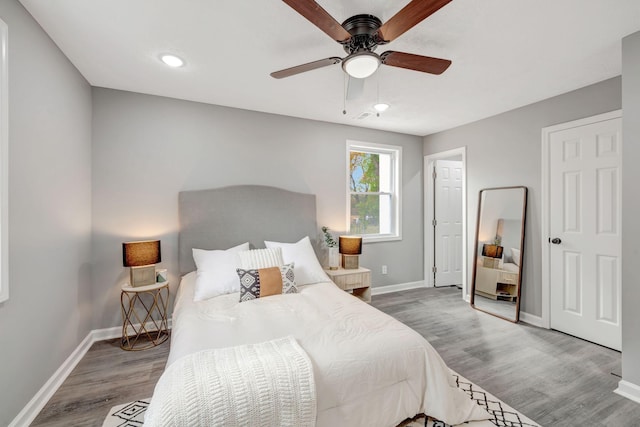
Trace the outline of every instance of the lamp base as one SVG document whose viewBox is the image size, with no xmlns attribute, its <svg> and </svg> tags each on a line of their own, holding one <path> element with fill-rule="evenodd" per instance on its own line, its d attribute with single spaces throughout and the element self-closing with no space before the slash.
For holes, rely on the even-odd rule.
<svg viewBox="0 0 640 427">
<path fill-rule="evenodd" d="M 499 269 L 501 259 L 499 258 L 484 257 L 483 260 L 483 267 L 495 269 Z"/>
<path fill-rule="evenodd" d="M 359 255 L 347 255 L 343 254 L 342 256 L 342 260 L 343 268 L 346 269 L 358 269 L 359 267 Z"/>
<path fill-rule="evenodd" d="M 136 287 L 150 285 L 155 284 L 156 280 L 155 265 L 147 265 L 149 266 L 130 267 L 130 281 L 132 287 Z"/>
</svg>

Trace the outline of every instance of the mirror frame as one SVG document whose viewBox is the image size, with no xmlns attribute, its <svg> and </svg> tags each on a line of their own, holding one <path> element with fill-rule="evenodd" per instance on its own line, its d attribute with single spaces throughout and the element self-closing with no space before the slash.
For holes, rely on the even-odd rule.
<svg viewBox="0 0 640 427">
<path fill-rule="evenodd" d="M 470 305 L 475 309 L 505 320 L 515 323 L 519 322 L 521 295 L 523 266 L 525 237 L 526 219 L 528 192 L 527 186 L 509 186 L 507 187 L 500 187 L 484 188 L 479 191 L 478 205 L 476 227 L 474 247 L 473 268 L 470 297 Z M 483 192 L 490 190 L 507 190 L 511 189 L 523 189 L 522 222 L 520 241 L 520 255 L 517 294 L 515 319 L 511 319 L 489 311 L 481 309 L 475 305 L 475 294 L 479 244 L 478 244 L 480 229 L 480 218 L 482 210 L 482 198 Z"/>
</svg>

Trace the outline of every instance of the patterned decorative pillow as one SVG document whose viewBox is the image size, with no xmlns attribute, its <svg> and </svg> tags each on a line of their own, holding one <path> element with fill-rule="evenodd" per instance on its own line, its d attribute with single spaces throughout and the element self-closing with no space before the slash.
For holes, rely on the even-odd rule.
<svg viewBox="0 0 640 427">
<path fill-rule="evenodd" d="M 252 300 L 272 295 L 282 294 L 297 293 L 297 288 L 295 283 L 294 264 L 290 263 L 282 266 L 259 269 L 252 269 L 246 270 L 239 268 L 236 270 L 240 280 L 240 302 Z"/>
</svg>

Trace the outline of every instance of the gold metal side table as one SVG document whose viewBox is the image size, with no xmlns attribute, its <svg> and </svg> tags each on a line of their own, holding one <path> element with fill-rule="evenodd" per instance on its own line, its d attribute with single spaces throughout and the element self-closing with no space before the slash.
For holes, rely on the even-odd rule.
<svg viewBox="0 0 640 427">
<path fill-rule="evenodd" d="M 156 346 L 167 340 L 169 336 L 167 317 L 167 310 L 169 298 L 169 281 L 145 286 L 132 287 L 128 284 L 123 285 L 121 289 L 121 305 L 123 321 L 121 344 L 122 349 L 132 351 L 145 350 Z"/>
</svg>

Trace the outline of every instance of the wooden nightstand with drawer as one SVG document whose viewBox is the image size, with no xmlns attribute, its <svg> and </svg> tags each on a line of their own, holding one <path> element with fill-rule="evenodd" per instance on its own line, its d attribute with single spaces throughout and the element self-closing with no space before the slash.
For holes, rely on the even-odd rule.
<svg viewBox="0 0 640 427">
<path fill-rule="evenodd" d="M 336 285 L 341 289 L 352 294 L 353 295 L 368 303 L 371 303 L 371 271 L 363 267 L 355 269 L 346 269 L 340 268 L 336 270 L 324 270 L 327 274 Z"/>
</svg>

